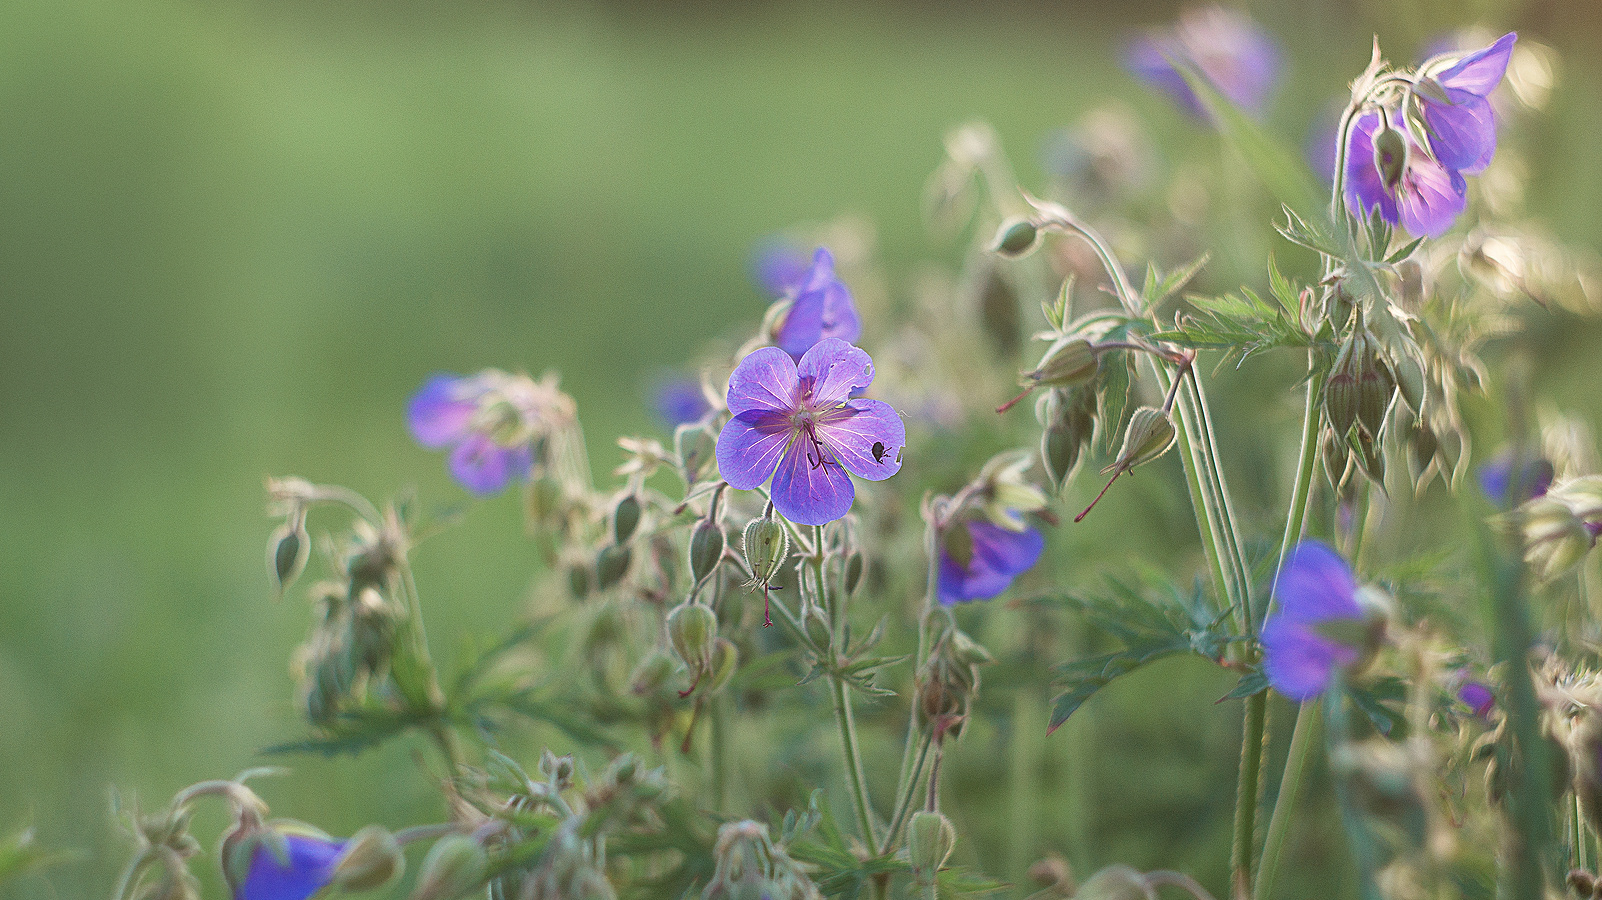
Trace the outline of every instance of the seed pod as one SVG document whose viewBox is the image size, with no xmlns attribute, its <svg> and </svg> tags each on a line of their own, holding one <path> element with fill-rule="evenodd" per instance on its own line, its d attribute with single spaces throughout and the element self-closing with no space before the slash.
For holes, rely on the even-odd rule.
<svg viewBox="0 0 1602 900">
<path fill-rule="evenodd" d="M 411 900 L 449 900 L 474 890 L 483 879 L 487 868 L 487 858 L 483 847 L 468 835 L 453 832 L 437 840 L 422 863 L 416 888 L 411 895 Z"/>
<path fill-rule="evenodd" d="M 789 555 L 789 541 L 788 532 L 782 524 L 773 518 L 763 517 L 751 521 L 744 529 L 742 550 L 753 575 L 753 581 L 759 585 L 768 585 L 783 566 Z"/>
<path fill-rule="evenodd" d="M 698 585 L 708 578 L 722 559 L 726 541 L 723 527 L 709 518 L 699 520 L 693 530 L 689 544 L 690 565 L 693 582 Z"/>
<path fill-rule="evenodd" d="M 1176 434 L 1172 421 L 1167 412 L 1153 407 L 1141 407 L 1133 413 L 1126 431 L 1123 446 L 1117 459 L 1113 464 L 1103 469 L 1103 474 L 1114 471 L 1125 471 L 1162 456 L 1175 442 Z"/>
<path fill-rule="evenodd" d="M 948 818 L 937 811 L 920 810 L 912 815 L 908 825 L 908 842 L 909 860 L 914 878 L 921 884 L 930 884 L 953 851 L 956 840 L 955 828 Z"/>
<path fill-rule="evenodd" d="M 596 584 L 599 589 L 605 590 L 617 584 L 627 572 L 631 559 L 631 551 L 627 546 L 611 545 L 602 549 L 596 559 Z"/>
<path fill-rule="evenodd" d="M 1409 151 L 1406 138 L 1387 123 L 1374 135 L 1372 143 L 1374 165 L 1378 171 L 1386 188 L 1393 189 L 1399 184 L 1405 171 Z"/>
<path fill-rule="evenodd" d="M 613 532 L 613 543 L 620 546 L 626 544 L 633 535 L 641 520 L 642 510 L 639 500 L 632 492 L 621 497 L 614 507 L 612 516 Z"/>
<path fill-rule="evenodd" d="M 404 871 L 405 859 L 402 850 L 394 835 L 379 826 L 369 825 L 358 831 L 349 841 L 335 868 L 332 883 L 344 891 L 365 891 L 380 888 L 394 881 Z"/>
<path fill-rule="evenodd" d="M 667 616 L 666 625 L 671 644 L 679 657 L 692 672 L 703 673 L 707 670 L 714 650 L 718 625 L 716 615 L 710 607 L 699 603 L 684 603 L 672 610 Z"/>
<path fill-rule="evenodd" d="M 1004 221 L 999 227 L 991 248 L 993 252 L 1010 259 L 1018 259 L 1031 253 L 1040 244 L 1041 232 L 1033 223 L 1025 219 L 1015 217 Z"/>
<path fill-rule="evenodd" d="M 269 543 L 268 565 L 280 595 L 304 570 L 309 556 L 309 541 L 302 522 L 287 522 L 276 531 Z"/>
</svg>

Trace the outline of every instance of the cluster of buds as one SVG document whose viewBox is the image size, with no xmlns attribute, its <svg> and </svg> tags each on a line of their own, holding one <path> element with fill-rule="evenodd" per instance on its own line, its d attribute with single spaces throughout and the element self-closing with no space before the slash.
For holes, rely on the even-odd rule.
<svg viewBox="0 0 1602 900">
<path fill-rule="evenodd" d="M 781 844 L 772 840 L 766 825 L 748 820 L 726 823 L 719 830 L 714 848 L 715 872 L 702 893 L 702 900 L 742 900 L 746 898 L 763 898 L 767 900 L 821 900 L 822 895 L 798 863 L 789 856 Z"/>
<path fill-rule="evenodd" d="M 936 736 L 958 738 L 980 687 L 979 666 L 993 661 L 992 655 L 981 645 L 953 626 L 947 628 L 935 645 L 933 651 L 917 675 L 916 690 L 918 723 L 920 728 L 932 728 Z"/>
<path fill-rule="evenodd" d="M 694 601 L 687 601 L 670 611 L 665 620 L 669 641 L 676 655 L 689 671 L 692 679 L 690 687 L 680 692 L 680 697 L 686 697 L 699 688 L 707 693 L 715 692 L 727 684 L 738 664 L 738 651 L 732 641 L 718 635 L 718 618 L 710 606 Z"/>
<path fill-rule="evenodd" d="M 1543 581 L 1554 579 L 1574 569 L 1595 546 L 1602 531 L 1602 476 L 1591 475 L 1572 479 L 1554 485 L 1543 495 L 1527 502 L 1518 510 L 1517 519 L 1524 540 L 1526 561 Z"/>
</svg>

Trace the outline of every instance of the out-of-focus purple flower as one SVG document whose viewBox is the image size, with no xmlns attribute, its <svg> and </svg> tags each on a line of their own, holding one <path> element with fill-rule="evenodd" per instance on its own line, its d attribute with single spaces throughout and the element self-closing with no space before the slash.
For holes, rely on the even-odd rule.
<svg viewBox="0 0 1602 900">
<path fill-rule="evenodd" d="M 1300 702 L 1317 696 L 1327 688 L 1336 667 L 1350 665 L 1360 657 L 1360 649 L 1351 637 L 1364 627 L 1363 612 L 1356 598 L 1357 586 L 1349 567 L 1331 548 L 1317 541 L 1302 541 L 1291 552 L 1275 581 L 1276 612 L 1266 620 L 1260 634 L 1265 653 L 1264 668 L 1270 684 L 1283 695 Z"/>
<path fill-rule="evenodd" d="M 1490 164 L 1496 145 L 1496 121 L 1488 96 L 1504 77 L 1517 35 L 1509 32 L 1489 46 L 1465 55 L 1454 64 L 1433 76 L 1445 93 L 1444 100 L 1426 90 L 1420 92 L 1429 145 L 1434 156 L 1445 168 L 1469 174 L 1478 173 Z"/>
<path fill-rule="evenodd" d="M 711 409 L 698 379 L 678 378 L 663 383 L 657 390 L 655 396 L 655 410 L 671 427 L 700 421 Z"/>
<path fill-rule="evenodd" d="M 330 885 L 347 844 L 307 830 L 285 831 L 274 829 L 253 831 L 230 839 L 224 846 L 224 867 L 230 883 L 234 900 L 307 900 Z M 237 871 L 238 866 L 244 866 L 244 872 Z"/>
<path fill-rule="evenodd" d="M 1445 167 L 1405 132 L 1399 144 L 1403 158 L 1395 159 L 1388 154 L 1384 160 L 1376 161 L 1374 142 L 1385 121 L 1380 112 L 1372 111 L 1359 115 L 1351 130 L 1346 158 L 1345 199 L 1348 207 L 1355 215 L 1366 219 L 1376 207 L 1382 219 L 1392 225 L 1400 224 L 1412 235 L 1437 237 L 1446 232 L 1466 207 L 1466 182 L 1460 173 Z M 1380 165 L 1400 170 L 1400 176 L 1390 185 L 1381 171 Z"/>
<path fill-rule="evenodd" d="M 803 253 L 787 242 L 775 239 L 761 242 L 751 255 L 751 276 L 765 292 L 776 297 L 794 296 L 799 291 L 809 272 L 809 266 Z"/>
<path fill-rule="evenodd" d="M 514 376 L 497 370 L 486 370 L 476 375 L 437 374 L 430 377 L 411 399 L 408 410 L 408 424 L 416 440 L 427 449 L 449 449 L 448 465 L 452 475 L 467 489 L 482 496 L 497 493 L 511 481 L 526 478 L 533 462 L 533 441 L 551 430 L 559 420 L 572 416 L 571 401 L 548 381 L 536 382 L 523 375 Z"/>
<path fill-rule="evenodd" d="M 820 525 L 845 516 L 856 493 L 849 474 L 876 481 L 890 477 L 900 468 L 905 426 L 891 405 L 877 400 L 850 397 L 854 390 L 867 387 L 873 380 L 873 362 L 867 353 L 838 338 L 824 338 L 805 353 L 798 364 L 782 349 L 767 346 L 748 354 L 738 365 L 729 380 L 727 404 L 732 417 L 719 434 L 716 451 L 720 474 L 734 489 L 753 490 L 772 477 L 771 498 L 776 511 L 798 524 Z"/>
<path fill-rule="evenodd" d="M 1466 681 L 1458 690 L 1457 695 L 1459 700 L 1469 707 L 1473 715 L 1481 719 L 1486 719 L 1494 709 L 1496 704 L 1495 694 L 1488 685 L 1476 681 Z"/>
<path fill-rule="evenodd" d="M 1044 548 L 1044 537 L 1037 529 L 1027 526 L 1015 530 L 999 526 L 985 519 L 966 519 L 949 527 L 943 536 L 940 549 L 937 591 L 940 602 L 949 605 L 962 601 L 990 599 L 1005 591 L 1017 576 L 1030 568 L 1039 560 Z"/>
<path fill-rule="evenodd" d="M 833 257 L 826 248 L 818 248 L 811 265 L 799 281 L 790 308 L 775 331 L 773 342 L 797 361 L 811 348 L 822 340 L 834 338 L 853 344 L 861 335 L 861 322 L 848 288 L 835 277 Z"/>
<path fill-rule="evenodd" d="M 1281 67 L 1279 50 L 1273 39 L 1245 14 L 1215 6 L 1185 11 L 1172 31 L 1155 32 L 1133 41 L 1125 55 L 1125 65 L 1133 74 L 1166 93 L 1190 113 L 1206 119 L 1205 107 L 1176 66 L 1190 67 L 1232 103 L 1255 116 L 1261 114 L 1271 96 Z"/>
<path fill-rule="evenodd" d="M 1511 498 L 1509 493 L 1512 486 L 1514 455 L 1511 451 L 1505 451 L 1480 466 L 1477 470 L 1477 477 L 1482 491 L 1498 507 L 1517 505 L 1531 499 L 1543 496 L 1551 485 L 1555 474 L 1554 466 L 1550 461 L 1540 458 L 1527 459 L 1524 463 L 1520 479 L 1522 488 L 1520 497 Z"/>
</svg>

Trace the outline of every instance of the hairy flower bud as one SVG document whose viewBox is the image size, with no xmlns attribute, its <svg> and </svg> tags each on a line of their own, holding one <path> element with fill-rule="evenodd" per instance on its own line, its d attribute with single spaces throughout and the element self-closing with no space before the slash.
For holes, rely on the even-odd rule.
<svg viewBox="0 0 1602 900">
<path fill-rule="evenodd" d="M 865 561 L 863 553 L 859 550 L 854 550 L 847 556 L 844 573 L 844 584 L 847 595 L 854 594 L 860 583 L 865 570 Z"/>
<path fill-rule="evenodd" d="M 1133 413 L 1126 431 L 1123 445 L 1116 462 L 1102 470 L 1104 474 L 1114 471 L 1126 471 L 1157 458 L 1164 454 L 1175 442 L 1176 434 L 1171 418 L 1166 411 L 1152 407 L 1141 407 Z"/>
<path fill-rule="evenodd" d="M 667 616 L 666 625 L 671 644 L 679 657 L 690 670 L 698 675 L 707 672 L 714 651 L 718 625 L 716 615 L 710 607 L 699 603 L 687 602 L 673 609 Z"/>
<path fill-rule="evenodd" d="M 739 653 L 737 647 L 727 638 L 717 637 L 709 661 L 706 688 L 709 692 L 714 692 L 724 687 L 731 679 L 738 666 Z"/>
<path fill-rule="evenodd" d="M 275 532 L 269 543 L 269 571 L 273 576 L 277 590 L 280 594 L 304 571 L 309 555 L 309 541 L 302 520 L 298 517 L 291 521 L 287 521 Z"/>
<path fill-rule="evenodd" d="M 908 851 L 913 877 L 921 884 L 931 883 L 954 849 L 956 838 L 955 828 L 948 818 L 939 812 L 920 810 L 912 815 L 908 825 Z"/>
<path fill-rule="evenodd" d="M 1093 379 L 1098 369 L 1098 360 L 1095 352 L 1089 342 L 1081 338 L 1061 338 L 1049 347 L 1034 371 L 1025 373 L 1023 383 L 1066 388 L 1079 386 Z"/>
<path fill-rule="evenodd" d="M 999 227 L 991 247 L 993 252 L 1010 259 L 1018 259 L 1029 254 L 1039 245 L 1041 233 L 1037 226 L 1026 219 L 1014 217 L 1003 222 Z"/>
<path fill-rule="evenodd" d="M 601 550 L 596 559 L 596 587 L 602 590 L 608 589 L 620 582 L 628 570 L 631 559 L 631 551 L 627 546 L 609 545 Z"/>
<path fill-rule="evenodd" d="M 420 868 L 417 885 L 411 896 L 411 900 L 450 900 L 474 890 L 483 879 L 487 869 L 487 856 L 482 846 L 470 836 L 454 832 L 441 838 L 431 847 Z"/>
<path fill-rule="evenodd" d="M 1408 149 L 1408 142 L 1401 132 L 1392 127 L 1387 123 L 1374 134 L 1372 141 L 1374 166 L 1378 171 L 1387 190 L 1394 190 L 1401 181 L 1407 167 Z"/>
<path fill-rule="evenodd" d="M 783 524 L 770 517 L 762 517 L 751 521 L 744 530 L 742 548 L 746 560 L 753 574 L 753 583 L 762 586 L 770 584 L 789 556 L 789 540 L 788 533 Z"/>
<path fill-rule="evenodd" d="M 344 891 L 363 891 L 377 889 L 390 883 L 401 874 L 405 866 L 404 854 L 394 835 L 379 826 L 370 825 L 361 829 L 347 842 L 345 850 L 335 867 L 332 883 Z"/>
<path fill-rule="evenodd" d="M 1374 352 L 1372 343 L 1369 343 L 1367 352 L 1360 362 L 1356 393 L 1357 397 L 1356 418 L 1369 435 L 1377 439 L 1396 390 L 1395 382 L 1387 368 Z"/>
<path fill-rule="evenodd" d="M 641 521 L 642 509 L 638 497 L 631 492 L 619 499 L 615 505 L 612 514 L 613 543 L 620 546 L 626 544 L 633 535 Z"/>
<path fill-rule="evenodd" d="M 725 547 L 726 539 L 722 526 L 711 519 L 703 518 L 697 522 L 692 532 L 689 544 L 690 565 L 693 581 L 698 585 L 710 576 L 722 558 Z"/>
</svg>

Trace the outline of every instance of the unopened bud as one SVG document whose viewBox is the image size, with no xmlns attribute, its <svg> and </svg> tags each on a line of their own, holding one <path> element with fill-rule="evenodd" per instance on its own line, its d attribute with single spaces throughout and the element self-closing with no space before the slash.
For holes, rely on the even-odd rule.
<svg viewBox="0 0 1602 900">
<path fill-rule="evenodd" d="M 1401 132 L 1391 127 L 1388 123 L 1375 133 L 1372 141 L 1374 165 L 1387 189 L 1394 190 L 1401 181 L 1406 168 L 1408 153 L 1407 141 Z"/>
<path fill-rule="evenodd" d="M 646 656 L 636 668 L 630 679 L 631 689 L 635 695 L 644 695 L 654 693 L 664 688 L 673 674 L 675 666 L 671 657 L 663 651 L 657 650 Z"/>
<path fill-rule="evenodd" d="M 864 556 L 861 551 L 853 551 L 848 556 L 846 560 L 844 576 L 845 591 L 849 594 L 854 594 L 861 581 L 865 568 Z"/>
<path fill-rule="evenodd" d="M 558 790 L 564 790 L 572 786 L 575 770 L 574 760 L 571 755 L 557 756 L 552 750 L 547 749 L 543 751 L 539 765 L 540 771 L 555 785 Z"/>
<path fill-rule="evenodd" d="M 1040 242 L 1041 232 L 1032 222 L 1021 218 L 1014 218 L 1004 221 L 999 227 L 992 245 L 992 251 L 1006 258 L 1013 259 L 1021 258 L 1034 250 Z"/>
<path fill-rule="evenodd" d="M 347 842 L 345 851 L 336 864 L 332 883 L 345 891 L 365 891 L 379 888 L 390 883 L 403 872 L 405 864 L 403 851 L 393 834 L 377 825 L 370 825 L 361 829 Z"/>
<path fill-rule="evenodd" d="M 1350 432 L 1358 417 L 1358 384 L 1356 375 L 1350 371 L 1338 369 L 1330 377 L 1325 389 L 1325 406 L 1334 433 L 1339 437 L 1343 437 Z"/>
<path fill-rule="evenodd" d="M 476 889 L 484 877 L 487 867 L 487 858 L 483 847 L 468 835 L 456 833 L 441 837 L 432 847 L 422 863 L 416 888 L 411 895 L 411 900 L 451 900 Z"/>
<path fill-rule="evenodd" d="M 1395 383 L 1388 370 L 1373 351 L 1371 344 L 1365 356 L 1360 362 L 1359 375 L 1357 386 L 1357 418 L 1369 435 L 1377 438 L 1396 390 Z"/>
<path fill-rule="evenodd" d="M 703 425 L 688 424 L 679 426 L 675 433 L 675 450 L 680 462 L 680 473 L 687 485 L 694 485 L 707 475 L 716 455 L 716 438 L 710 430 Z"/>
<path fill-rule="evenodd" d="M 1067 338 L 1059 340 L 1049 348 L 1034 371 L 1025 374 L 1025 383 L 1057 387 L 1075 387 L 1093 379 L 1098 369 L 1098 361 L 1094 350 L 1088 341 L 1078 338 Z"/>
<path fill-rule="evenodd" d="M 269 571 L 273 575 L 277 589 L 281 593 L 304 571 L 309 554 L 309 541 L 303 525 L 298 521 L 286 523 L 274 532 L 273 538 L 269 543 Z"/>
<path fill-rule="evenodd" d="M 596 559 L 596 584 L 599 589 L 605 590 L 620 582 L 628 570 L 631 559 L 631 552 L 627 546 L 609 545 L 601 550 Z"/>
<path fill-rule="evenodd" d="M 589 566 L 581 562 L 574 562 L 569 565 L 567 571 L 569 591 L 574 598 L 581 600 L 587 596 L 591 587 L 591 580 Z"/>
<path fill-rule="evenodd" d="M 614 506 L 612 518 L 613 532 L 613 543 L 620 546 L 626 544 L 633 535 L 641 520 L 642 510 L 640 501 L 632 492 L 623 496 Z"/>
<path fill-rule="evenodd" d="M 1091 876 L 1081 885 L 1074 897 L 1078 900 L 1155 900 L 1155 893 L 1144 876 L 1131 867 L 1115 864 L 1102 869 Z"/>
<path fill-rule="evenodd" d="M 710 519 L 703 518 L 697 522 L 692 532 L 689 544 L 690 564 L 693 581 L 698 585 L 710 576 L 722 558 L 726 540 L 722 526 Z"/>
<path fill-rule="evenodd" d="M 1166 411 L 1152 407 L 1141 407 L 1133 413 L 1126 431 L 1123 446 L 1116 461 L 1104 469 L 1103 473 L 1128 470 L 1157 458 L 1167 451 L 1175 441 L 1176 434 L 1172 421 Z"/>
<path fill-rule="evenodd" d="M 684 603 L 672 610 L 667 616 L 666 624 L 671 644 L 679 657 L 689 669 L 698 674 L 706 672 L 714 650 L 718 625 L 716 615 L 710 607 L 699 603 Z"/>
<path fill-rule="evenodd" d="M 913 814 L 908 825 L 908 851 L 913 876 L 921 884 L 927 884 L 933 881 L 953 850 L 956 840 L 955 828 L 948 818 L 941 813 L 921 810 Z"/>
<path fill-rule="evenodd" d="M 826 651 L 833 643 L 833 634 L 826 614 L 819 606 L 813 605 L 808 607 L 803 615 L 803 627 L 808 637 L 815 646 Z"/>
<path fill-rule="evenodd" d="M 729 682 L 737 668 L 739 655 L 737 647 L 729 639 L 718 637 L 715 642 L 709 662 L 706 689 L 710 691 L 718 691 Z"/>
<path fill-rule="evenodd" d="M 753 574 L 753 581 L 759 585 L 768 585 L 783 566 L 789 554 L 789 536 L 783 524 L 770 517 L 763 517 L 751 521 L 744 530 L 742 548 L 747 562 Z"/>
</svg>

